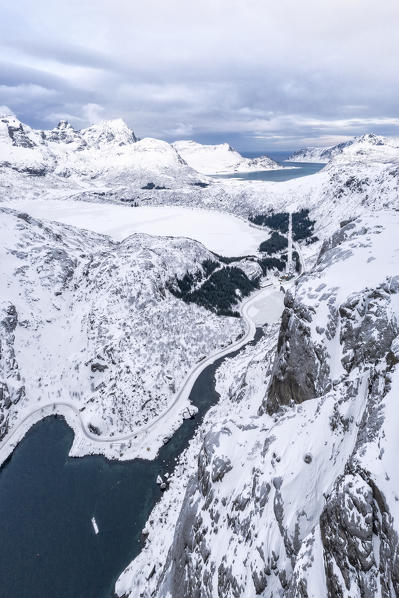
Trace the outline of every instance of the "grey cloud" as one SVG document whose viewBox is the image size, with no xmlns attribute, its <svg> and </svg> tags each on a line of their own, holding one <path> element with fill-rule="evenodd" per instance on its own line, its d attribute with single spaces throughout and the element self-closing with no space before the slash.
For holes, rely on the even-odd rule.
<svg viewBox="0 0 399 598">
<path fill-rule="evenodd" d="M 309 0 L 305 4 L 290 0 L 271 3 L 260 0 L 204 0 L 194 3 L 183 0 L 150 0 L 146 2 L 115 0 L 71 0 L 67 3 L 21 0 L 3 10 L 0 32 L 3 62 L 0 66 L 0 102 L 8 105 L 33 126 L 52 126 L 51 119 L 67 115 L 77 127 L 85 125 L 93 118 L 123 117 L 140 136 L 151 135 L 171 140 L 177 137 L 193 137 L 203 142 L 220 142 L 226 140 L 242 148 L 297 147 L 305 142 L 344 137 L 372 130 L 385 134 L 397 134 L 399 81 L 396 74 L 399 55 L 396 41 L 399 6 L 396 0 L 385 0 L 383 4 L 373 0 L 335 0 L 329 3 Z"/>
</svg>

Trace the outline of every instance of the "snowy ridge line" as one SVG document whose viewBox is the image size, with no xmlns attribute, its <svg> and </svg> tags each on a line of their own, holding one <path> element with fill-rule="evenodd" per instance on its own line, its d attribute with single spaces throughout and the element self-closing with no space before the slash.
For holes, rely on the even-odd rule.
<svg viewBox="0 0 399 598">
<path fill-rule="evenodd" d="M 192 388 L 199 374 L 208 366 L 218 359 L 241 348 L 253 339 L 256 329 L 254 321 L 250 318 L 248 311 L 252 303 L 263 294 L 265 299 L 275 288 L 272 282 L 254 293 L 241 304 L 239 310 L 246 326 L 246 331 L 243 336 L 223 349 L 212 354 L 198 363 L 194 367 L 187 375 L 180 390 L 173 401 L 164 412 L 152 421 L 129 433 L 119 437 L 102 437 L 95 434 L 85 427 L 81 414 L 74 404 L 65 401 L 48 403 L 32 411 L 21 420 L 0 444 L 0 467 L 10 455 L 32 426 L 48 416 L 53 415 L 62 415 L 74 432 L 74 440 L 70 452 L 70 456 L 80 456 L 94 452 L 95 445 L 111 445 L 123 443 L 127 441 L 135 441 L 123 456 L 124 460 L 140 457 L 150 459 L 155 458 L 158 449 L 167 439 L 163 438 L 162 443 L 157 447 L 155 452 L 149 449 L 145 453 L 145 446 L 159 440 L 159 436 L 150 439 L 145 433 L 152 429 L 163 419 L 169 415 L 178 424 L 173 427 L 174 432 L 183 422 L 182 416 L 185 410 L 190 407 L 189 396 Z M 192 405 L 190 409 L 195 409 Z M 94 446 L 90 446 L 93 442 Z"/>
</svg>

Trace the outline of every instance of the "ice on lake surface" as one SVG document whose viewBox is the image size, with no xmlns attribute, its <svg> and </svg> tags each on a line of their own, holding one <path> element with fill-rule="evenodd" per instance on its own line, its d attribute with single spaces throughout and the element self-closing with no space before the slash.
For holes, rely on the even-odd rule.
<svg viewBox="0 0 399 598">
<path fill-rule="evenodd" d="M 123 206 L 110 203 L 92 203 L 70 200 L 53 200 L 42 199 L 34 201 L 21 199 L 7 204 L 40 219 L 46 219 L 111 236 L 115 241 L 120 241 L 134 233 L 145 233 L 153 235 L 179 237 L 188 237 L 202 243 L 211 251 L 227 257 L 248 255 L 256 253 L 261 242 L 267 238 L 267 233 L 250 225 L 250 223 L 232 215 L 209 210 L 170 206 L 151 206 L 137 207 Z"/>
</svg>

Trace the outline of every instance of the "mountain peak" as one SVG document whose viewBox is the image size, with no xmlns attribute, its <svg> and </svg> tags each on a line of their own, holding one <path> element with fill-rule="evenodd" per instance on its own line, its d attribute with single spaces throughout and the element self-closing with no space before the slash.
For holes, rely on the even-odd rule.
<svg viewBox="0 0 399 598">
<path fill-rule="evenodd" d="M 374 133 L 367 133 L 363 135 L 356 138 L 355 139 L 356 142 L 364 142 L 362 141 L 368 142 L 374 145 L 383 145 L 385 141 L 384 137 L 376 134 Z"/>
<path fill-rule="evenodd" d="M 58 124 L 56 128 L 57 129 L 73 129 L 72 125 L 70 124 L 68 120 L 62 119 L 61 119 Z"/>
<path fill-rule="evenodd" d="M 101 145 L 111 143 L 119 145 L 124 145 L 134 143 L 138 140 L 137 139 L 133 131 L 128 126 L 122 118 L 116 118 L 118 119 L 105 120 L 91 126 L 81 131 L 82 136 L 89 145 Z"/>
<path fill-rule="evenodd" d="M 78 142 L 81 143 L 78 133 L 68 121 L 62 118 L 58 123 L 56 127 L 49 131 L 41 131 L 42 138 L 48 141 L 59 143 L 61 142 L 66 143 Z"/>
</svg>

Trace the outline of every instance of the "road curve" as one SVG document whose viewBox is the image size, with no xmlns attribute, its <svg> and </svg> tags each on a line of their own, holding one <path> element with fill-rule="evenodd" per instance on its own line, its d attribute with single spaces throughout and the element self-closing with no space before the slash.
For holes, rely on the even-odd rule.
<svg viewBox="0 0 399 598">
<path fill-rule="evenodd" d="M 0 444 L 0 465 L 8 457 L 33 424 L 50 415 L 69 410 L 78 422 L 82 433 L 94 443 L 113 444 L 128 441 L 139 436 L 148 431 L 156 425 L 174 409 L 177 409 L 180 402 L 184 402 L 188 397 L 195 382 L 201 372 L 209 365 L 213 363 L 218 359 L 238 350 L 254 338 L 256 328 L 255 324 L 247 313 L 253 302 L 263 295 L 265 300 L 277 288 L 271 283 L 250 295 L 240 306 L 240 312 L 245 322 L 246 330 L 243 336 L 223 349 L 213 353 L 195 365 L 187 375 L 180 389 L 172 403 L 159 415 L 149 423 L 139 427 L 126 434 L 118 437 L 114 436 L 103 436 L 92 433 L 85 425 L 78 408 L 72 403 L 66 401 L 46 403 L 28 413 L 16 425 L 12 431 Z"/>
</svg>

